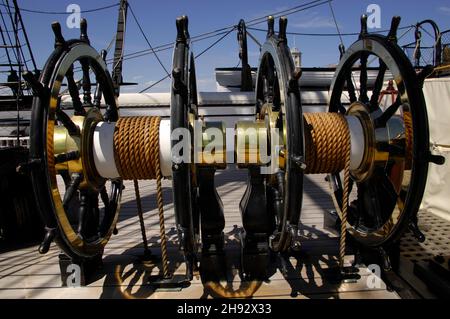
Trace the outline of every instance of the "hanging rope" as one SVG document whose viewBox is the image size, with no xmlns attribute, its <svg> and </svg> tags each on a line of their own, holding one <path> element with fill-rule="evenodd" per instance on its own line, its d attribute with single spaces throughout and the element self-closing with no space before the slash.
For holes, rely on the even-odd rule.
<svg viewBox="0 0 450 319">
<path fill-rule="evenodd" d="M 165 223 L 161 180 L 162 176 L 160 165 L 159 150 L 159 137 L 160 117 L 125 117 L 118 120 L 114 134 L 114 149 L 116 165 L 120 176 L 125 180 L 156 180 L 157 186 L 157 201 L 159 216 L 162 264 L 164 278 L 169 278 L 167 242 L 165 227 Z"/>
<path fill-rule="evenodd" d="M 139 186 L 138 180 L 134 180 L 134 187 L 135 191 L 137 208 L 140 226 L 143 242 L 145 255 L 149 255 L 149 249 L 148 244 L 145 227 L 143 213 L 142 204 L 140 195 Z"/>
<path fill-rule="evenodd" d="M 306 113 L 304 116 L 305 140 L 306 150 L 306 174 L 321 174 L 338 173 L 344 170 L 344 185 L 341 212 L 341 234 L 339 244 L 339 265 L 342 270 L 344 263 L 346 247 L 347 221 L 347 215 L 349 196 L 351 143 L 350 133 L 347 121 L 343 115 L 335 113 Z"/>
</svg>

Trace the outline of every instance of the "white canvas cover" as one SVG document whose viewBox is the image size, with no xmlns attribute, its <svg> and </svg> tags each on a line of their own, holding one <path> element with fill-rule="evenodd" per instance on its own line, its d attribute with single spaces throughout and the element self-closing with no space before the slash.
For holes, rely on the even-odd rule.
<svg viewBox="0 0 450 319">
<path fill-rule="evenodd" d="M 421 210 L 432 213 L 440 217 L 450 221 L 450 78 L 440 78 L 436 79 L 426 79 L 423 90 L 427 106 L 430 132 L 430 145 L 432 154 L 437 155 L 444 156 L 446 160 L 445 164 L 441 166 L 430 163 L 427 184 L 422 203 Z"/>
</svg>

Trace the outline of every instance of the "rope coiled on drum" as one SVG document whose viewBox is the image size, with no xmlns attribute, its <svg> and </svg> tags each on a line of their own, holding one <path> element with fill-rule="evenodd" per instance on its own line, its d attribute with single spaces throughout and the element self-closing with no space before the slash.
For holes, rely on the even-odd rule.
<svg viewBox="0 0 450 319">
<path fill-rule="evenodd" d="M 336 113 L 304 113 L 304 122 L 306 159 L 306 169 L 305 174 L 322 174 L 337 173 L 343 170 L 346 164 L 347 158 L 345 150 L 350 143 L 350 135 L 348 125 L 344 116 Z"/>
<path fill-rule="evenodd" d="M 329 174 L 338 173 L 344 170 L 344 185 L 341 212 L 341 235 L 339 245 L 339 264 L 342 270 L 344 266 L 344 262 L 346 247 L 347 219 L 347 215 L 349 196 L 350 170 L 351 148 L 351 137 L 347 121 L 343 115 L 335 113 L 304 113 L 305 148 L 306 152 L 306 174 Z"/>
<path fill-rule="evenodd" d="M 155 151 L 159 152 L 159 129 L 160 117 L 125 117 L 118 120 L 114 134 L 114 149 L 116 166 L 120 176 L 125 180 L 154 180 L 157 176 L 156 162 L 152 154 Z"/>
<path fill-rule="evenodd" d="M 125 117 L 118 120 L 114 134 L 114 149 L 116 166 L 121 177 L 125 180 L 156 180 L 157 186 L 157 203 L 159 214 L 159 220 L 161 245 L 162 265 L 164 279 L 169 277 L 168 261 L 167 242 L 165 227 L 164 208 L 161 180 L 162 176 L 159 153 L 160 149 L 159 144 L 159 139 L 160 117 Z"/>
</svg>

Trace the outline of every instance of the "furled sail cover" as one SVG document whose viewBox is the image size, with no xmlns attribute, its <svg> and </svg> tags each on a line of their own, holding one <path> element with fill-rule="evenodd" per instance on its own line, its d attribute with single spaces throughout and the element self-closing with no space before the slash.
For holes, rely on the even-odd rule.
<svg viewBox="0 0 450 319">
<path fill-rule="evenodd" d="M 450 221 L 450 78 L 438 78 L 436 79 L 429 79 L 425 81 L 424 88 L 424 94 L 426 101 L 429 120 L 430 136 L 430 145 L 432 154 L 445 157 L 446 161 L 444 165 L 440 166 L 434 164 L 430 164 L 426 189 L 422 203 L 421 211 L 430 212 L 440 217 Z"/>
</svg>

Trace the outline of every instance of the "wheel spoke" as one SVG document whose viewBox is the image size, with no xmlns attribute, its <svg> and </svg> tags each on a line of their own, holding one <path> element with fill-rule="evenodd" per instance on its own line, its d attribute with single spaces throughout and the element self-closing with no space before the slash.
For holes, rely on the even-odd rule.
<svg viewBox="0 0 450 319">
<path fill-rule="evenodd" d="M 98 193 L 94 193 L 90 195 L 91 210 L 89 218 L 89 234 L 93 236 L 98 235 L 99 229 L 99 220 L 100 216 L 99 207 Z"/>
<path fill-rule="evenodd" d="M 368 103 L 369 101 L 368 94 L 367 96 L 368 90 L 368 75 L 367 71 L 368 55 L 367 53 L 362 53 L 361 58 L 360 82 L 360 99 L 359 97 L 360 102 L 364 103 Z"/>
<path fill-rule="evenodd" d="M 398 195 L 390 178 L 384 173 L 384 174 L 380 176 L 378 184 L 378 189 L 379 197 L 383 204 L 381 212 L 384 220 L 387 220 L 391 215 L 396 206 L 397 202 Z"/>
<path fill-rule="evenodd" d="M 107 230 L 114 216 L 114 211 L 112 208 L 110 201 L 109 196 L 105 187 L 103 187 L 100 191 L 100 197 L 104 205 L 104 215 L 102 220 L 99 224 L 99 233 L 102 234 Z"/>
<path fill-rule="evenodd" d="M 385 173 L 383 169 L 379 168 L 370 179 L 358 185 L 358 209 L 361 216 L 360 224 L 365 226 L 365 227 L 378 229 L 383 226 L 391 215 L 396 205 L 398 196 L 394 188 L 392 183 Z"/>
<path fill-rule="evenodd" d="M 352 70 L 350 69 L 346 75 L 347 89 L 349 95 L 350 103 L 353 103 L 357 101 L 355 86 L 354 87 L 352 76 Z"/>
<path fill-rule="evenodd" d="M 91 90 L 90 71 L 89 61 L 83 59 L 83 60 L 80 61 L 82 68 L 83 77 L 82 84 L 84 94 L 83 97 L 83 101 L 84 105 L 86 105 L 91 106 L 92 104 Z"/>
<path fill-rule="evenodd" d="M 71 181 L 70 181 L 65 193 L 63 201 L 63 206 L 66 210 L 67 209 L 69 204 L 73 198 L 76 193 L 81 182 L 83 178 L 83 177 L 81 173 L 73 173 L 71 176 Z"/>
<path fill-rule="evenodd" d="M 75 136 L 79 136 L 80 134 L 80 130 L 78 126 L 74 123 L 66 113 L 59 108 L 58 108 L 56 112 L 57 119 L 60 121 L 67 130 L 70 135 Z"/>
<path fill-rule="evenodd" d="M 74 114 L 84 116 L 86 113 L 84 108 L 80 99 L 80 95 L 79 91 L 78 86 L 74 79 L 73 65 L 71 65 L 71 66 L 67 72 L 66 75 L 68 85 L 68 89 L 72 100 L 74 110 Z"/>
<path fill-rule="evenodd" d="M 98 235 L 99 229 L 99 219 L 98 196 L 97 192 L 86 191 L 82 191 L 80 198 L 80 205 L 78 225 L 78 234 L 83 238 L 91 238 Z"/>
<path fill-rule="evenodd" d="M 100 109 L 102 96 L 103 95 L 103 91 L 99 82 L 97 78 L 96 80 L 97 82 L 96 89 L 94 95 L 94 100 L 93 105 L 99 109 Z"/>
<path fill-rule="evenodd" d="M 345 75 L 345 79 L 349 96 L 350 103 L 353 103 L 357 101 L 356 95 L 355 88 L 353 84 L 352 77 L 352 72 L 351 67 Z M 339 47 L 340 55 L 340 56 L 341 61 L 345 53 L 345 47 L 342 43 Z M 342 112 L 342 109 L 341 108 L 341 113 L 345 113 L 347 111 Z"/>
<path fill-rule="evenodd" d="M 370 102 L 370 112 L 373 112 L 377 110 L 379 105 L 379 100 L 384 81 L 384 79 L 387 68 L 386 64 L 380 59 L 380 63 L 379 70 L 374 87 Z"/>
<path fill-rule="evenodd" d="M 375 128 L 381 128 L 386 127 L 388 121 L 395 115 L 399 108 L 402 104 L 400 97 L 397 97 L 396 101 L 390 106 L 389 106 L 381 116 L 375 120 Z"/>
<path fill-rule="evenodd" d="M 55 164 L 59 164 L 74 160 L 78 160 L 80 158 L 80 154 L 79 151 L 73 151 L 65 153 L 56 155 L 55 158 Z"/>
<path fill-rule="evenodd" d="M 339 102 L 338 108 L 338 112 L 342 114 L 346 114 L 347 110 L 346 109 L 341 102 L 340 104 Z"/>
<path fill-rule="evenodd" d="M 109 208 L 110 203 L 109 200 L 109 196 L 107 192 L 106 187 L 103 187 L 100 192 L 100 195 L 103 203 L 105 207 L 106 208 L 104 209 Z"/>
<path fill-rule="evenodd" d="M 78 224 L 77 231 L 79 235 L 79 236 L 84 237 L 86 228 L 86 218 L 88 214 L 89 210 L 89 197 L 86 191 L 81 191 L 80 198 L 80 203 L 78 219 Z"/>
<path fill-rule="evenodd" d="M 264 93 L 265 103 L 272 103 L 274 98 L 274 94 L 273 93 L 274 89 L 273 85 L 274 79 L 274 72 L 273 67 L 268 59 L 267 61 L 266 59 L 266 73 L 264 77 Z"/>
</svg>

